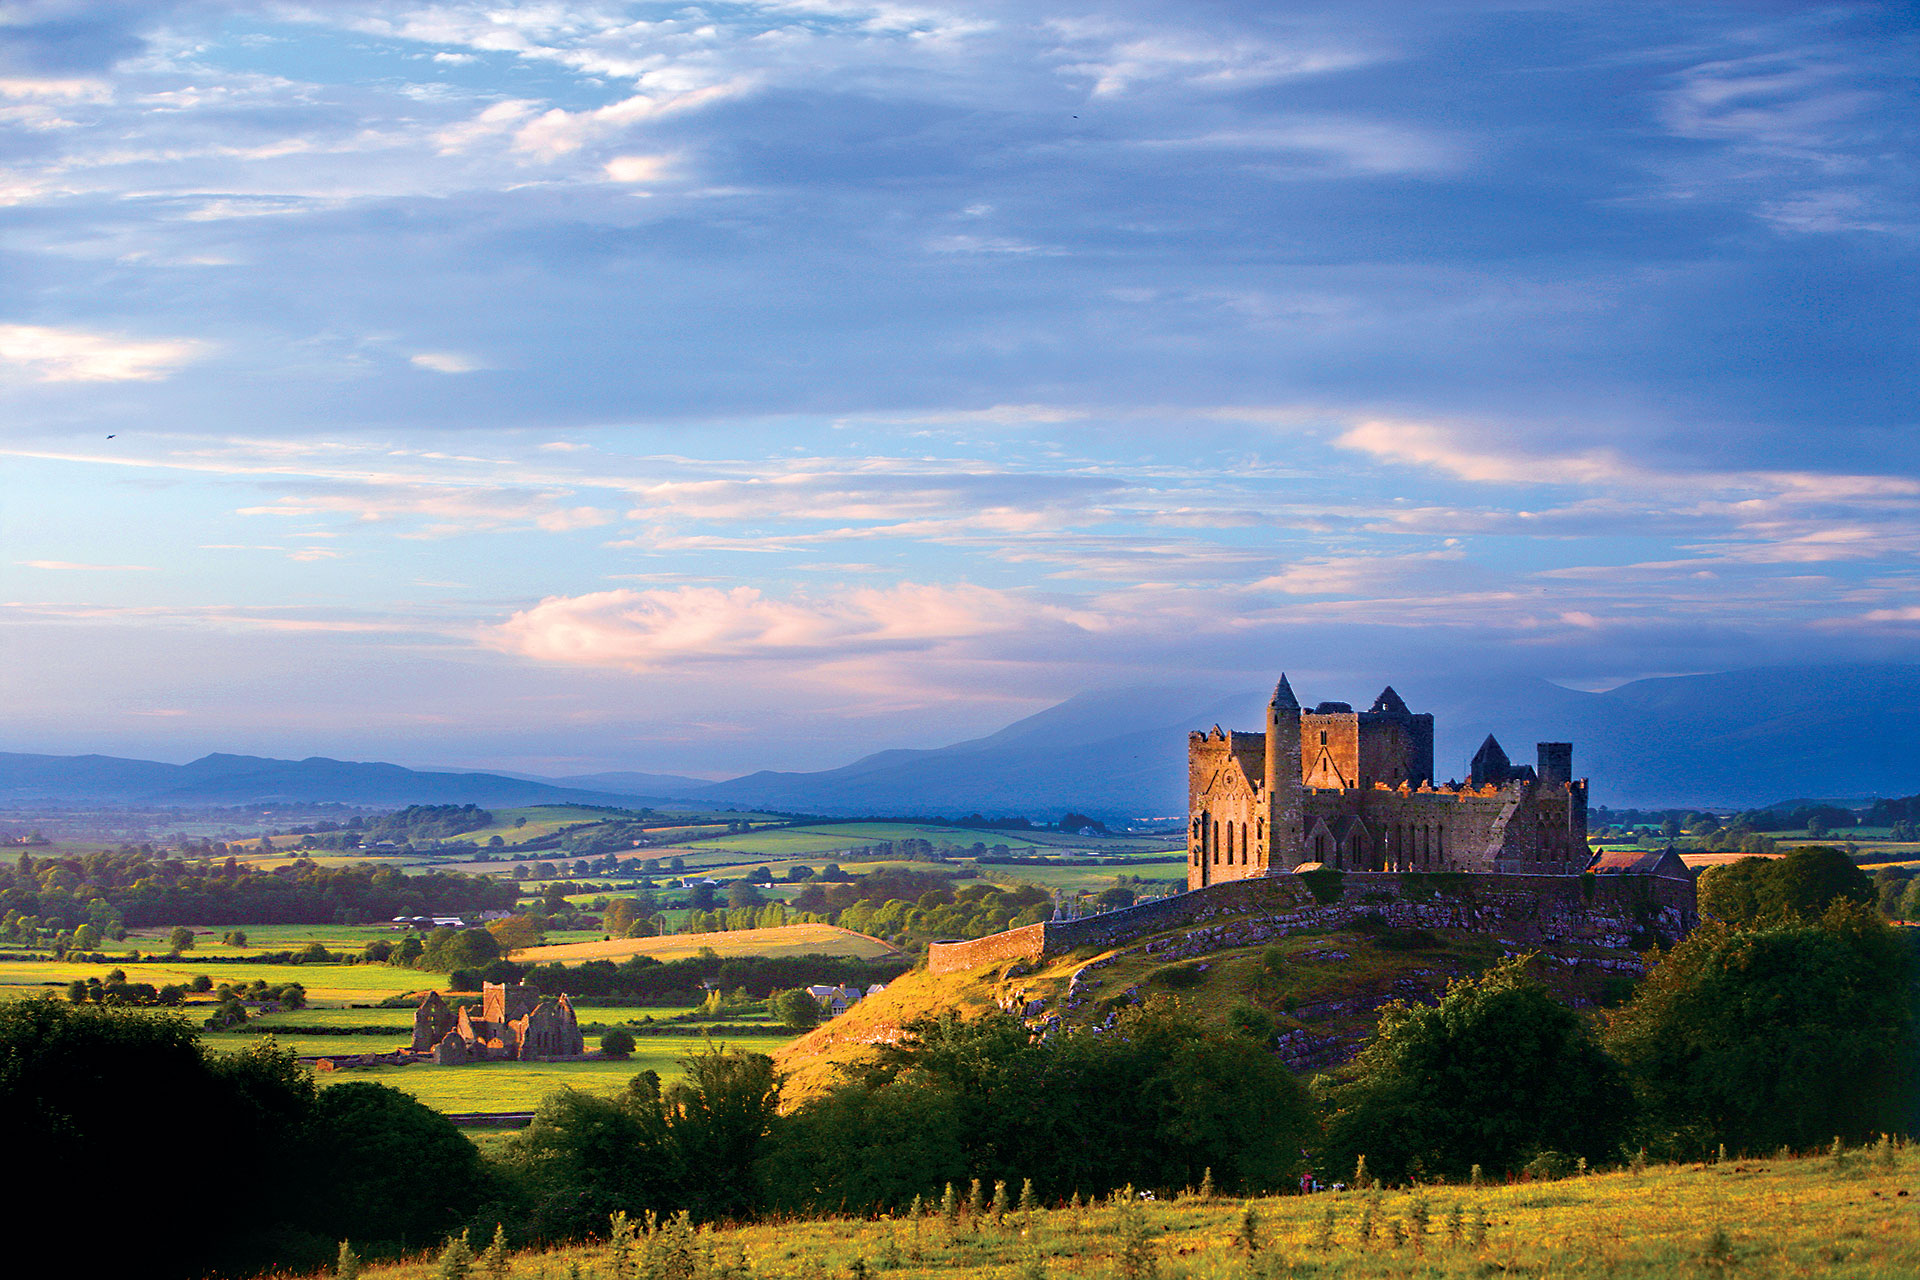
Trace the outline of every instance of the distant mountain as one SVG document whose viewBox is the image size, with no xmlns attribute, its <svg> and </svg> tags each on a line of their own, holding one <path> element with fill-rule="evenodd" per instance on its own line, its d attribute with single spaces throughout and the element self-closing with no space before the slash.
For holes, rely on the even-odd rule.
<svg viewBox="0 0 1920 1280">
<path fill-rule="evenodd" d="M 199 806 L 334 802 L 373 808 L 400 807 L 411 804 L 476 804 L 489 807 L 562 803 L 634 806 L 645 798 L 609 790 L 573 788 L 491 774 L 416 771 L 392 764 L 348 762 L 316 757 L 297 761 L 214 753 L 183 766 L 94 755 L 71 757 L 0 753 L 0 804 Z"/>
<path fill-rule="evenodd" d="M 558 778 L 412 770 L 389 764 L 211 755 L 183 766 L 99 756 L 62 757 L 0 754 L 0 804 L 227 804 L 334 801 L 373 807 L 421 803 L 638 805 L 657 800 L 850 816 L 987 814 L 1055 818 L 1072 809 L 1105 819 L 1171 816 L 1185 812 L 1186 733 L 1214 725 L 1247 731 L 1262 728 L 1268 688 L 1224 696 L 1218 689 L 1173 686 L 1112 689 L 1082 694 L 981 738 L 932 749 L 883 751 L 823 772 L 760 772 L 716 784 L 674 775 L 614 772 Z M 1392 682 L 1412 708 L 1436 715 L 1436 767 L 1441 780 L 1465 775 L 1470 754 L 1489 731 L 1496 734 L 1516 762 L 1529 762 L 1536 741 L 1573 741 L 1576 773 L 1591 778 L 1596 805 L 1758 807 L 1795 795 L 1899 796 L 1920 793 L 1920 664 L 1882 664 L 1765 669 L 1637 681 L 1603 693 L 1584 693 L 1532 679 L 1414 677 Z M 1301 700 L 1370 704 L 1379 688 L 1316 688 L 1295 682 Z"/>
<path fill-rule="evenodd" d="M 1488 731 L 1496 734 L 1516 762 L 1530 762 L 1538 741 L 1573 741 L 1576 772 L 1591 779 L 1594 803 L 1618 806 L 1758 807 L 1792 794 L 1905 795 L 1920 792 L 1920 664 L 1882 664 L 1769 669 L 1637 681 L 1601 694 L 1571 690 L 1536 679 L 1395 679 L 1393 684 L 1413 709 L 1436 714 L 1436 768 L 1441 780 L 1466 776 L 1468 759 Z M 982 738 L 933 750 L 881 752 L 837 769 L 810 773 L 757 773 L 686 793 L 701 802 L 845 814 L 965 813 L 1052 817 L 1072 808 L 1103 817 L 1163 816 L 1185 812 L 1186 731 L 1211 727 L 1259 730 L 1269 689 L 1222 698 L 1216 690 L 1115 689 L 1081 695 Z M 1377 687 L 1320 689 L 1300 686 L 1303 702 L 1341 700 L 1364 709 L 1379 691 Z"/>
</svg>

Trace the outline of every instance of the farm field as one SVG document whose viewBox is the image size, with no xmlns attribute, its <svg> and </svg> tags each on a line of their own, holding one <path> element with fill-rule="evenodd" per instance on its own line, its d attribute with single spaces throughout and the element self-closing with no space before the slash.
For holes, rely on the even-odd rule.
<svg viewBox="0 0 1920 1280">
<path fill-rule="evenodd" d="M 510 958 L 520 963 L 576 962 L 593 959 L 620 959 L 644 953 L 665 961 L 689 957 L 709 947 L 722 956 L 737 955 L 794 956 L 812 954 L 855 956 L 870 959 L 899 954 L 896 948 L 877 939 L 832 925 L 802 924 L 774 928 L 552 945 L 515 951 Z"/>
<path fill-rule="evenodd" d="M 369 943 L 379 939 L 395 940 L 402 935 L 386 923 L 351 925 L 323 924 L 191 925 L 196 937 L 194 950 L 185 954 L 188 960 L 201 953 L 216 956 L 234 956 L 301 949 L 313 941 L 319 941 L 331 951 L 358 952 Z M 146 926 L 130 930 L 126 941 L 114 945 L 148 952 L 164 951 L 171 926 Z M 227 946 L 220 941 L 222 934 L 237 928 L 246 935 L 246 946 L 238 948 Z"/>
<path fill-rule="evenodd" d="M 1163 860 L 1129 866 L 1026 866 L 984 865 L 979 868 L 980 879 L 997 884 L 1034 884 L 1046 889 L 1099 891 L 1113 886 L 1118 876 L 1125 875 L 1172 885 L 1184 885 L 1186 877 L 1186 861 L 1184 855 L 1176 855 Z"/>
<path fill-rule="evenodd" d="M 0 961 L 0 998 L 63 990 L 73 979 L 103 978 L 111 968 L 122 968 L 130 981 L 160 985 L 189 982 L 195 974 L 205 973 L 215 982 L 251 983 L 256 978 L 274 986 L 296 981 L 305 986 L 309 1002 L 373 1003 L 393 995 L 425 989 L 445 981 L 445 976 L 378 964 L 348 965 L 206 964 L 189 956 L 176 960 L 127 962 L 110 958 L 105 964 L 58 961 Z"/>
<path fill-rule="evenodd" d="M 1014 1276 L 1097 1278 L 1156 1273 L 1164 1280 L 1232 1280 L 1252 1276 L 1312 1276 L 1350 1280 L 1476 1280 L 1490 1275 L 1552 1277 L 1556 1280 L 1661 1280 L 1676 1276 L 1738 1276 L 1746 1280 L 1815 1276 L 1836 1280 L 1902 1280 L 1920 1273 L 1920 1238 L 1912 1205 L 1920 1161 L 1909 1147 L 1886 1169 L 1861 1152 L 1844 1171 L 1817 1157 L 1687 1165 L 1482 1188 L 1439 1185 L 1377 1193 L 1351 1191 L 1250 1201 L 1260 1245 L 1252 1259 L 1235 1242 L 1250 1202 L 1185 1197 L 1141 1204 L 1132 1266 L 1123 1256 L 1124 1210 L 1111 1203 L 1090 1210 L 1046 1209 L 997 1228 L 985 1222 L 950 1231 L 941 1220 L 802 1220 L 715 1229 L 705 1237 L 723 1259 L 739 1250 L 755 1278 L 786 1280 L 869 1273 L 878 1265 L 903 1280 Z M 514 1275 L 618 1275 L 603 1243 L 516 1256 Z M 411 1262 L 367 1267 L 368 1280 L 430 1280 L 439 1265 L 428 1253 Z"/>
<path fill-rule="evenodd" d="M 545 1094 L 565 1086 L 603 1095 L 619 1094 L 633 1076 L 649 1068 L 668 1081 L 682 1076 L 681 1059 L 704 1048 L 707 1040 L 696 1033 L 683 1036 L 640 1036 L 633 1056 L 625 1061 L 593 1061 L 573 1063 L 484 1063 L 455 1067 L 420 1066 L 356 1068 L 317 1075 L 322 1086 L 353 1081 L 372 1081 L 405 1091 L 429 1107 L 445 1112 L 533 1110 Z M 747 1051 L 770 1053 L 787 1042 L 783 1037 L 757 1036 L 734 1041 Z"/>
</svg>

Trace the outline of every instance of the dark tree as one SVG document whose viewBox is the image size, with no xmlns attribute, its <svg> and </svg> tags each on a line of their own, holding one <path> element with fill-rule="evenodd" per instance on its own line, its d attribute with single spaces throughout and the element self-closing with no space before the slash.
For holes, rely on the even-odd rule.
<svg viewBox="0 0 1920 1280">
<path fill-rule="evenodd" d="M 1842 851 L 1830 846 L 1803 846 L 1779 858 L 1747 858 L 1705 871 L 1699 883 L 1699 904 L 1702 915 L 1737 927 L 1819 919 L 1836 900 L 1871 903 L 1876 899 L 1872 880 Z"/>
<path fill-rule="evenodd" d="M 1363 1153 L 1377 1175 L 1396 1180 L 1410 1176 L 1463 1178 L 1476 1163 L 1492 1174 L 1516 1170 L 1544 1150 L 1602 1160 L 1613 1155 L 1631 1118 L 1632 1099 L 1618 1064 L 1605 1052 L 1584 1020 L 1524 973 L 1524 960 L 1516 958 L 1475 979 L 1455 980 L 1437 1007 L 1390 1004 L 1354 1064 L 1353 1078 L 1333 1090 L 1325 1129 L 1328 1168 L 1344 1171 Z"/>
<path fill-rule="evenodd" d="M 1911 944 L 1871 910 L 1853 902 L 1840 902 L 1818 923 L 1785 922 L 1747 931 L 1709 922 L 1661 959 L 1630 1001 L 1609 1021 L 1608 1042 L 1628 1068 L 1643 1104 L 1650 1142 L 1679 1155 L 1697 1155 L 1722 1142 L 1735 1151 L 1770 1152 L 1784 1144 L 1802 1149 L 1827 1143 L 1835 1134 L 1856 1141 L 1881 1131 L 1899 1132 L 1915 1123 L 1914 1026 Z"/>
</svg>

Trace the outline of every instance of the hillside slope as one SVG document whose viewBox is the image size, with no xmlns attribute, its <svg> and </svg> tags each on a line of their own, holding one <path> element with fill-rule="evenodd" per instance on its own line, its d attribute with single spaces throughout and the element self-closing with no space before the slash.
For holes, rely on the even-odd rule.
<svg viewBox="0 0 1920 1280">
<path fill-rule="evenodd" d="M 950 1009 L 968 1017 L 996 1007 L 1018 1012 L 1034 1027 L 1099 1025 L 1123 1004 L 1159 995 L 1182 1001 L 1209 1022 L 1270 1022 L 1281 1056 L 1298 1071 L 1321 1069 L 1347 1061 L 1371 1031 L 1382 1007 L 1395 1000 L 1433 1004 L 1453 979 L 1479 973 L 1513 952 L 1489 934 L 1453 929 L 1393 929 L 1365 920 L 1351 928 L 1310 932 L 1211 950 L 1196 949 L 1194 932 L 1177 928 L 1109 949 L 1087 949 L 1038 961 L 993 963 L 968 972 L 934 975 L 919 969 L 781 1050 L 776 1061 L 789 1078 L 782 1098 L 791 1106 L 832 1086 L 841 1068 L 870 1056 L 873 1046 L 895 1041 L 906 1023 Z M 1539 946 L 1531 971 L 1571 1004 L 1587 1008 L 1620 993 L 1642 966 L 1634 952 L 1573 944 Z M 1258 924 L 1250 918 L 1224 917 L 1208 926 L 1209 936 L 1234 937 L 1237 923 Z"/>
</svg>

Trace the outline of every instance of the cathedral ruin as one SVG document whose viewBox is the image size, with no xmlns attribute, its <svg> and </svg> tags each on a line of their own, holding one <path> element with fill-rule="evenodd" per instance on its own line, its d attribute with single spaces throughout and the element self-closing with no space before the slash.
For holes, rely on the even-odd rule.
<svg viewBox="0 0 1920 1280">
<path fill-rule="evenodd" d="M 1413 713 L 1390 686 L 1363 713 L 1335 701 L 1304 710 L 1283 674 L 1269 705 L 1264 732 L 1196 731 L 1189 738 L 1188 889 L 1319 866 L 1359 872 L 1455 872 L 1575 876 L 1587 866 L 1587 782 L 1573 777 L 1571 743 L 1539 743 L 1536 765 L 1514 765 L 1491 734 L 1474 755 L 1466 782 L 1435 783 L 1433 715 Z"/>
</svg>

